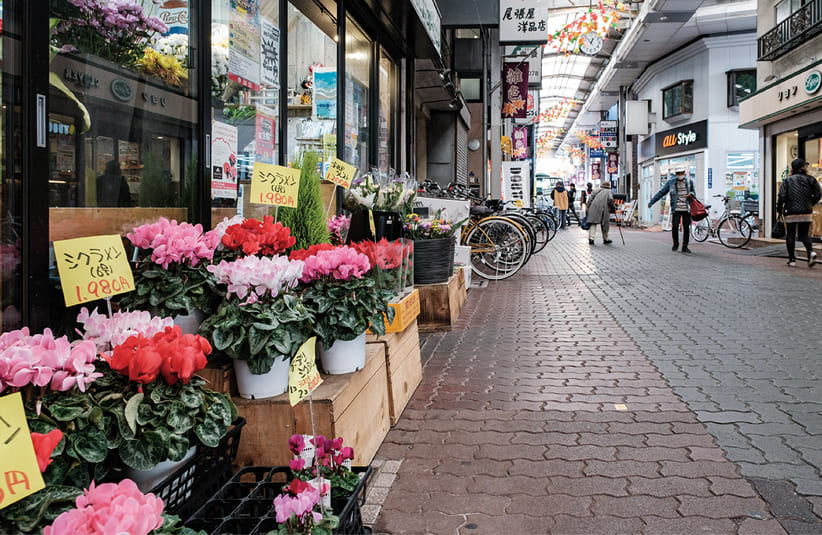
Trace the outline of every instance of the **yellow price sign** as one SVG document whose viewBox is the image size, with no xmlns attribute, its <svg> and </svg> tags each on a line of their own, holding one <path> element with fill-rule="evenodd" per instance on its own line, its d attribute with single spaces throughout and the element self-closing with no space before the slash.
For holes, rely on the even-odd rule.
<svg viewBox="0 0 822 535">
<path fill-rule="evenodd" d="M 288 388 L 290 405 L 294 406 L 316 389 L 322 382 L 321 378 L 316 366 L 316 335 L 301 345 L 295 356 L 292 359 L 290 366 Z"/>
<path fill-rule="evenodd" d="M 257 204 L 274 205 L 297 208 L 300 177 L 301 170 L 259 162 L 255 162 L 252 177 L 250 202 Z"/>
<path fill-rule="evenodd" d="M 356 176 L 358 171 L 356 167 L 336 158 L 334 158 L 331 162 L 327 173 L 325 179 L 344 188 L 348 189 Z"/>
<path fill-rule="evenodd" d="M 135 287 L 131 268 L 120 235 L 106 235 L 57 241 L 53 243 L 56 260 L 65 302 L 67 307 L 93 300 L 106 298 L 116 295 L 133 291 Z"/>
<path fill-rule="evenodd" d="M 17 392 L 0 398 L 0 471 L 4 475 L 0 481 L 0 509 L 4 508 L 46 487 L 45 486 L 37 461 L 28 425 L 22 400 L 21 393 Z"/>
</svg>

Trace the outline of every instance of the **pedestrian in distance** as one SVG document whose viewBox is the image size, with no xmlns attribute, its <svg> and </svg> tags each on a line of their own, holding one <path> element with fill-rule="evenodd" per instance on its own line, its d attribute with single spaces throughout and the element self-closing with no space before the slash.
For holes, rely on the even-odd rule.
<svg viewBox="0 0 822 535">
<path fill-rule="evenodd" d="M 680 167 L 675 168 L 675 176 L 669 179 L 653 197 L 647 206 L 650 208 L 667 193 L 670 197 L 670 206 L 673 214 L 671 231 L 673 243 L 672 251 L 677 251 L 679 247 L 679 229 L 681 224 L 683 238 L 682 243 L 682 253 L 690 253 L 689 244 L 691 219 L 690 212 L 690 201 L 696 198 L 693 180 L 686 177 L 685 167 Z"/>
<path fill-rule="evenodd" d="M 576 187 L 574 183 L 570 183 L 568 189 L 568 209 L 573 215 L 577 222 L 580 227 L 582 226 L 581 221 L 579 216 L 576 212 L 574 204 L 576 195 Z M 570 226 L 570 217 L 569 215 L 568 220 Z"/>
<path fill-rule="evenodd" d="M 559 219 L 560 229 L 566 229 L 567 223 L 567 212 L 569 204 L 568 193 L 565 189 L 563 182 L 560 179 L 556 184 L 550 195 L 554 203 L 554 207 L 559 211 Z"/>
<path fill-rule="evenodd" d="M 809 231 L 812 219 L 813 206 L 822 199 L 822 191 L 816 179 L 808 174 L 808 162 L 799 158 L 792 161 L 791 166 L 792 174 L 784 180 L 779 190 L 777 200 L 777 213 L 783 214 L 786 230 L 786 244 L 788 255 L 788 266 L 796 266 L 795 245 L 797 232 L 807 251 L 809 268 L 815 266 L 817 255 L 812 249 L 812 242 L 809 236 Z"/>
<path fill-rule="evenodd" d="M 586 183 L 586 190 L 583 191 L 580 198 L 581 210 L 587 212 L 588 202 L 589 198 L 593 192 L 593 186 L 591 182 Z"/>
<path fill-rule="evenodd" d="M 600 227 L 604 245 L 613 243 L 609 238 L 610 214 L 615 212 L 615 204 L 610 183 L 606 181 L 601 184 L 600 189 L 588 196 L 587 222 L 589 226 L 589 244 L 593 244 L 596 237 L 597 226 Z"/>
</svg>

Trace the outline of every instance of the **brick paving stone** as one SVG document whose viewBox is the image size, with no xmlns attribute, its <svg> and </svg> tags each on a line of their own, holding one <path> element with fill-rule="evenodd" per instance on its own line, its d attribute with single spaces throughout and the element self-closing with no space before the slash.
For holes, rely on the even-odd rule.
<svg viewBox="0 0 822 535">
<path fill-rule="evenodd" d="M 642 535 L 663 535 L 707 533 L 715 535 L 730 534 L 737 534 L 737 525 L 732 521 L 728 519 L 719 520 L 702 517 L 694 516 L 682 518 L 663 518 L 652 516 L 642 517 L 646 525 L 642 531 Z"/>
<path fill-rule="evenodd" d="M 667 498 L 641 495 L 633 495 L 625 497 L 595 496 L 591 510 L 595 516 L 608 515 L 625 518 L 642 517 L 652 515 L 667 518 L 679 518 L 678 508 L 680 503 L 674 498 Z"/>
<path fill-rule="evenodd" d="M 498 535 L 502 533 L 523 534 L 551 533 L 553 521 L 543 515 L 536 516 L 520 514 L 500 516 L 491 516 L 487 514 L 478 513 L 466 515 L 465 522 L 457 533 L 464 535 Z"/>
<path fill-rule="evenodd" d="M 689 460 L 689 450 L 685 448 L 662 447 L 650 446 L 639 448 L 634 448 L 621 446 L 617 447 L 616 458 L 620 460 L 634 460 L 646 462 L 661 461 L 678 461 L 682 462 Z"/>
<path fill-rule="evenodd" d="M 557 515 L 552 517 L 553 523 L 553 528 L 548 532 L 560 535 L 622 535 L 640 533 L 644 527 L 644 523 L 638 518 L 626 518 L 603 516 L 599 516 L 592 518 L 584 518 L 568 515 Z"/>
<path fill-rule="evenodd" d="M 737 478 L 713 477 L 709 477 L 711 491 L 717 495 L 732 495 L 742 497 L 753 497 L 758 496 L 756 492 L 748 481 Z"/>
<path fill-rule="evenodd" d="M 558 476 L 565 476 L 573 478 L 579 478 L 584 477 L 584 470 L 586 463 L 582 461 L 568 461 L 559 459 L 532 461 L 520 459 L 515 459 L 509 471 L 510 475 L 532 475 L 541 477 Z"/>
<path fill-rule="evenodd" d="M 589 460 L 585 462 L 584 474 L 589 475 L 597 475 L 611 477 L 626 477 L 633 476 L 660 477 L 660 465 L 654 462 L 626 460 L 614 461 Z"/>
<path fill-rule="evenodd" d="M 498 477 L 479 475 L 473 477 L 468 483 L 468 488 L 471 493 L 476 493 L 501 496 L 506 496 L 515 493 L 537 496 L 545 494 L 545 478 L 526 475 L 520 475 L 505 477 Z"/>
<path fill-rule="evenodd" d="M 586 496 L 573 496 L 558 494 L 553 494 L 538 496 L 534 496 L 522 494 L 511 495 L 510 505 L 506 508 L 506 514 L 524 514 L 534 516 L 547 513 L 551 516 L 565 514 L 582 517 L 593 516 L 589 509 L 594 499 Z"/>
<path fill-rule="evenodd" d="M 374 528 L 377 533 L 386 533 L 394 535 L 436 535 L 446 533 L 456 533 L 459 526 L 465 523 L 463 515 L 448 515 L 436 512 L 426 512 L 425 514 L 404 512 L 383 507 Z"/>
<path fill-rule="evenodd" d="M 568 494 L 574 496 L 592 496 L 599 495 L 622 496 L 628 495 L 626 488 L 628 483 L 628 479 L 597 476 L 591 476 L 580 479 L 559 476 L 555 477 L 550 477 L 546 488 L 549 494 Z"/>
<path fill-rule="evenodd" d="M 745 517 L 755 514 L 763 515 L 769 517 L 766 504 L 759 497 L 751 498 L 745 498 L 733 496 L 700 497 L 685 495 L 678 498 L 680 502 L 679 512 L 684 516 L 704 516 L 712 518 L 728 518 Z"/>
<path fill-rule="evenodd" d="M 631 495 L 646 495 L 664 497 L 675 497 L 687 495 L 696 496 L 709 497 L 713 495 L 709 489 L 710 481 L 706 478 L 662 477 L 657 475 L 649 477 L 629 477 L 629 485 L 628 490 Z"/>
<path fill-rule="evenodd" d="M 509 476 L 515 463 L 509 460 L 503 461 L 497 461 L 485 459 L 477 460 L 473 460 L 441 458 L 438 465 L 433 471 L 434 474 L 450 474 L 458 476 L 468 477 L 476 475 L 487 475 L 501 477 Z"/>
<path fill-rule="evenodd" d="M 459 495 L 435 492 L 430 494 L 427 500 L 422 506 L 423 512 L 435 511 L 447 514 L 462 515 L 480 512 L 495 516 L 503 516 L 514 500 L 509 496 L 490 495 L 474 492 L 469 495 Z"/>
</svg>

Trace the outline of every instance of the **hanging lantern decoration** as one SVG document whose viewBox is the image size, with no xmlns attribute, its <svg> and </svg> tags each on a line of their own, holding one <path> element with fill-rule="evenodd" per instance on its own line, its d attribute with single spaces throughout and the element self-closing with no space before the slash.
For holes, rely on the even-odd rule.
<svg viewBox="0 0 822 535">
<path fill-rule="evenodd" d="M 565 130 L 558 128 L 552 128 L 545 131 L 537 138 L 536 145 L 537 156 L 541 157 L 549 153 L 553 147 L 552 142 Z"/>
<path fill-rule="evenodd" d="M 593 149 L 602 149 L 603 147 L 600 141 L 598 136 L 593 136 L 586 132 L 581 130 L 577 130 L 576 136 L 580 141 L 588 146 Z"/>
</svg>

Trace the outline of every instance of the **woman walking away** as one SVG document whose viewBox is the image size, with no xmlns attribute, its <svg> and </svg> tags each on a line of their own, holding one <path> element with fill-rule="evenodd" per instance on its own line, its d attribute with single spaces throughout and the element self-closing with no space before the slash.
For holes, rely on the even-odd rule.
<svg viewBox="0 0 822 535">
<path fill-rule="evenodd" d="M 784 180 L 779 190 L 776 209 L 778 213 L 783 213 L 786 227 L 786 244 L 788 255 L 788 266 L 796 266 L 795 245 L 796 236 L 798 231 L 800 241 L 804 244 L 808 255 L 808 264 L 809 268 L 814 266 L 818 255 L 812 251 L 812 243 L 809 235 L 809 231 L 812 218 L 813 207 L 822 197 L 822 191 L 819 184 L 814 177 L 807 174 L 809 164 L 803 159 L 794 159 L 791 164 L 792 174 Z"/>
<path fill-rule="evenodd" d="M 610 213 L 615 212 L 615 205 L 610 183 L 606 181 L 602 183 L 600 189 L 588 196 L 587 222 L 589 225 L 589 244 L 594 244 L 596 233 L 597 225 L 601 226 L 601 231 L 604 244 L 609 244 L 613 242 L 609 238 Z"/>
<path fill-rule="evenodd" d="M 556 182 L 556 185 L 554 189 L 551 193 L 551 197 L 554 203 L 555 208 L 559 209 L 559 219 L 560 229 L 565 229 L 567 225 L 567 212 L 569 204 L 568 195 L 567 191 L 565 190 L 563 182 L 561 180 Z"/>
</svg>

